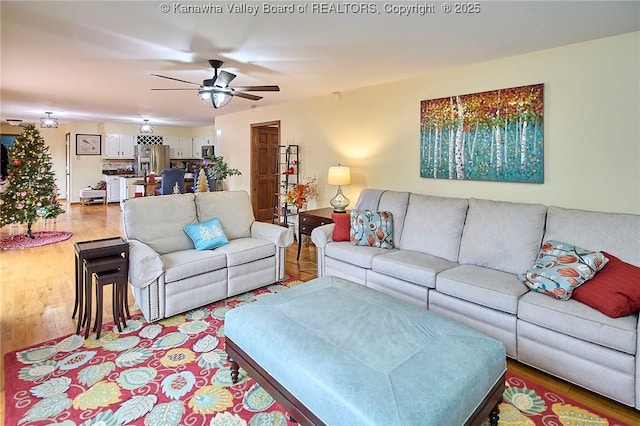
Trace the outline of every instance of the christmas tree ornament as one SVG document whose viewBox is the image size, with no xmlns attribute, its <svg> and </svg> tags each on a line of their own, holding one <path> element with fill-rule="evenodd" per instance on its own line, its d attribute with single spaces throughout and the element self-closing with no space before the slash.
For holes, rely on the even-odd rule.
<svg viewBox="0 0 640 426">
<path fill-rule="evenodd" d="M 21 164 L 21 160 L 19 159 L 15 159 L 14 162 L 13 162 L 15 166 L 20 166 Z"/>
</svg>

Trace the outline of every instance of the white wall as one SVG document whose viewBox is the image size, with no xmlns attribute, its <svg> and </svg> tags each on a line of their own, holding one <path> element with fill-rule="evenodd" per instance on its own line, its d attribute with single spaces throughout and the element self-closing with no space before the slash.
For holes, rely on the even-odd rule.
<svg viewBox="0 0 640 426">
<path fill-rule="evenodd" d="M 315 174 L 321 183 L 319 205 L 327 207 L 336 187 L 325 187 L 327 167 L 339 162 L 352 167 L 352 185 L 343 189 L 354 205 L 361 188 L 370 187 L 411 191 L 426 194 L 456 197 L 472 197 L 537 203 L 592 210 L 640 213 L 640 31 L 629 34 L 448 70 L 398 82 L 341 93 L 340 100 L 331 95 L 280 106 L 260 108 L 215 118 L 220 152 L 232 167 L 240 168 L 244 175 L 226 180 L 227 188 L 249 190 L 250 124 L 280 119 L 282 144 L 301 144 L 301 172 L 304 178 Z M 421 100 L 519 86 L 544 82 L 545 182 L 541 184 L 438 180 L 419 178 L 419 108 Z"/>
</svg>

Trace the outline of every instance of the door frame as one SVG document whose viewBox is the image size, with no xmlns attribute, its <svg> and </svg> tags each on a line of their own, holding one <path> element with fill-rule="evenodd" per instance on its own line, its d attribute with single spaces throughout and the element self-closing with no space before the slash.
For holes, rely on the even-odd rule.
<svg viewBox="0 0 640 426">
<path fill-rule="evenodd" d="M 258 177 L 257 178 L 258 170 L 258 162 L 256 157 L 258 154 L 257 148 L 258 138 L 258 133 L 260 128 L 276 128 L 278 132 L 278 145 L 280 145 L 281 139 L 281 120 L 274 120 L 272 121 L 254 123 L 250 124 L 251 131 L 250 162 L 250 184 L 252 211 L 253 209 L 254 217 L 257 213 L 257 207 L 259 204 L 257 199 Z"/>
</svg>

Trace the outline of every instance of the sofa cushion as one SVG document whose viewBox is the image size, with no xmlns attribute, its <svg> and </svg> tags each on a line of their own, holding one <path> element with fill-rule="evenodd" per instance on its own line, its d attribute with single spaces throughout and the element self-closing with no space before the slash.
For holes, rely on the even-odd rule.
<svg viewBox="0 0 640 426">
<path fill-rule="evenodd" d="M 234 240 L 230 240 L 229 244 L 216 249 L 216 252 L 225 254 L 227 258 L 227 266 L 230 267 L 247 263 L 272 256 L 275 256 L 276 250 L 275 244 L 269 241 L 253 238 L 239 238 Z"/>
<path fill-rule="evenodd" d="M 410 192 L 384 191 L 380 197 L 380 201 L 378 205 L 377 211 L 388 211 L 392 214 L 394 222 L 394 233 L 398 236 L 402 235 L 403 225 L 405 219 Z"/>
<path fill-rule="evenodd" d="M 350 241 L 350 213 L 332 213 L 331 217 L 335 225 L 333 229 L 332 236 L 333 241 Z"/>
<path fill-rule="evenodd" d="M 534 292 L 529 292 L 520 298 L 518 310 L 518 321 L 526 321 L 557 332 L 565 334 L 613 349 L 625 352 L 632 355 L 636 353 L 638 313 L 620 318 L 611 318 L 586 305 L 574 300 L 563 301 L 548 297 L 542 294 Z"/>
<path fill-rule="evenodd" d="M 197 222 L 196 208 L 193 193 L 177 195 L 150 197 L 141 197 L 128 199 L 123 205 L 123 221 L 126 238 L 141 241 L 149 246 L 158 253 L 163 254 L 183 250 L 194 249 L 194 244 L 187 234 L 183 231 L 183 227 Z"/>
<path fill-rule="evenodd" d="M 229 240 L 240 238 L 251 237 L 251 226 L 255 219 L 248 193 L 245 191 L 217 191 L 213 192 L 199 192 L 195 194 L 195 203 L 198 220 L 202 222 L 217 216 L 223 228 L 225 234 Z"/>
<path fill-rule="evenodd" d="M 447 269 L 457 266 L 457 263 L 423 253 L 407 250 L 401 250 L 375 256 L 372 260 L 372 270 L 385 275 L 397 278 L 419 285 L 430 288 L 435 288 L 436 274 Z"/>
<path fill-rule="evenodd" d="M 383 249 L 374 247 L 362 246 L 355 246 L 349 242 L 329 242 L 325 248 L 325 256 L 331 258 L 341 260 L 339 261 L 355 265 L 361 268 L 370 269 L 372 268 L 372 259 L 376 256 L 382 254 L 389 253 L 389 249 Z"/>
<path fill-rule="evenodd" d="M 528 292 L 527 287 L 522 284 L 515 275 L 508 273 L 472 265 L 462 265 L 439 273 L 436 278 L 436 291 L 484 306 L 512 314 L 517 314 L 519 297 Z"/>
<path fill-rule="evenodd" d="M 458 262 L 462 264 L 472 264 L 515 274 L 523 273 L 534 263 L 542 241 L 545 221 L 546 207 L 538 204 L 527 204 L 475 199 L 471 197 L 463 232 Z"/>
<path fill-rule="evenodd" d="M 218 218 L 213 218 L 204 222 L 195 224 L 187 225 L 182 228 L 193 241 L 197 251 L 208 250 L 228 244 L 228 240 L 222 229 L 221 225 Z"/>
<path fill-rule="evenodd" d="M 437 197 L 414 194 L 410 195 L 402 236 L 396 237 L 400 249 L 411 250 L 437 256 L 452 262 L 457 262 L 464 223 L 468 207 L 468 200 L 464 199 Z"/>
<path fill-rule="evenodd" d="M 165 282 L 170 283 L 226 267 L 227 263 L 225 255 L 220 253 L 215 250 L 197 251 L 193 249 L 170 252 L 162 256 L 165 269 Z"/>
<path fill-rule="evenodd" d="M 543 243 L 535 263 L 527 272 L 518 276 L 520 280 L 532 290 L 541 293 L 563 300 L 571 299 L 572 291 L 594 276 L 607 263 L 607 259 L 602 253 L 578 247 L 568 243 L 550 240 Z"/>
<path fill-rule="evenodd" d="M 386 211 L 375 212 L 368 210 L 359 210 L 355 209 L 350 211 L 350 240 L 354 245 L 376 247 L 389 249 L 394 247 L 393 217 L 391 213 Z"/>
<path fill-rule="evenodd" d="M 548 209 L 546 227 L 545 240 L 567 241 L 582 247 L 588 247 L 595 250 L 608 252 L 623 261 L 640 266 L 640 220 L 640 215 L 617 213 L 607 213 L 563 208 L 551 206 Z"/>
<path fill-rule="evenodd" d="M 573 298 L 598 310 L 608 316 L 615 318 L 632 314 L 640 310 L 640 268 L 625 262 L 606 252 L 604 254 L 608 260 L 607 264 L 588 282 L 574 290 Z"/>
</svg>

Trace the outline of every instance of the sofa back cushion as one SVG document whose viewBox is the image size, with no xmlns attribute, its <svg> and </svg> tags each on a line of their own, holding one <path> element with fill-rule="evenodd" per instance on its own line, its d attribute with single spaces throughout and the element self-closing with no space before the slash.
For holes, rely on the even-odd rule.
<svg viewBox="0 0 640 426">
<path fill-rule="evenodd" d="M 255 220 L 249 195 L 246 191 L 216 191 L 214 192 L 199 192 L 195 194 L 195 202 L 198 220 L 203 222 L 214 217 L 219 219 L 226 237 L 230 240 L 251 237 L 251 226 Z"/>
<path fill-rule="evenodd" d="M 457 262 L 464 223 L 468 207 L 468 199 L 449 198 L 412 194 L 410 196 L 402 235 L 395 238 L 400 249 L 410 250 L 424 253 L 439 257 L 450 261 Z"/>
<path fill-rule="evenodd" d="M 640 267 L 640 215 L 617 213 L 609 213 L 571 209 L 549 206 L 547 216 L 546 232 L 544 238 L 546 240 L 552 239 L 566 242 L 593 250 L 600 251 L 605 251 L 612 254 L 622 260 Z"/>
<path fill-rule="evenodd" d="M 406 214 L 410 192 L 384 191 L 381 195 L 377 210 L 380 211 L 387 211 L 392 213 L 393 219 L 393 232 L 396 240 L 402 234 L 403 226 Z"/>
<path fill-rule="evenodd" d="M 541 245 L 545 224 L 546 206 L 537 204 L 527 204 L 475 199 L 471 198 L 462 237 L 458 262 L 462 264 L 472 264 L 515 274 L 523 273 L 533 265 Z"/>
<path fill-rule="evenodd" d="M 126 238 L 140 241 L 148 245 L 154 250 L 161 254 L 182 250 L 193 249 L 194 245 L 189 236 L 184 232 L 183 227 L 197 222 L 194 194 L 183 194 L 179 195 L 173 195 L 133 198 L 129 199 L 124 203 L 123 212 L 123 224 Z"/>
</svg>

